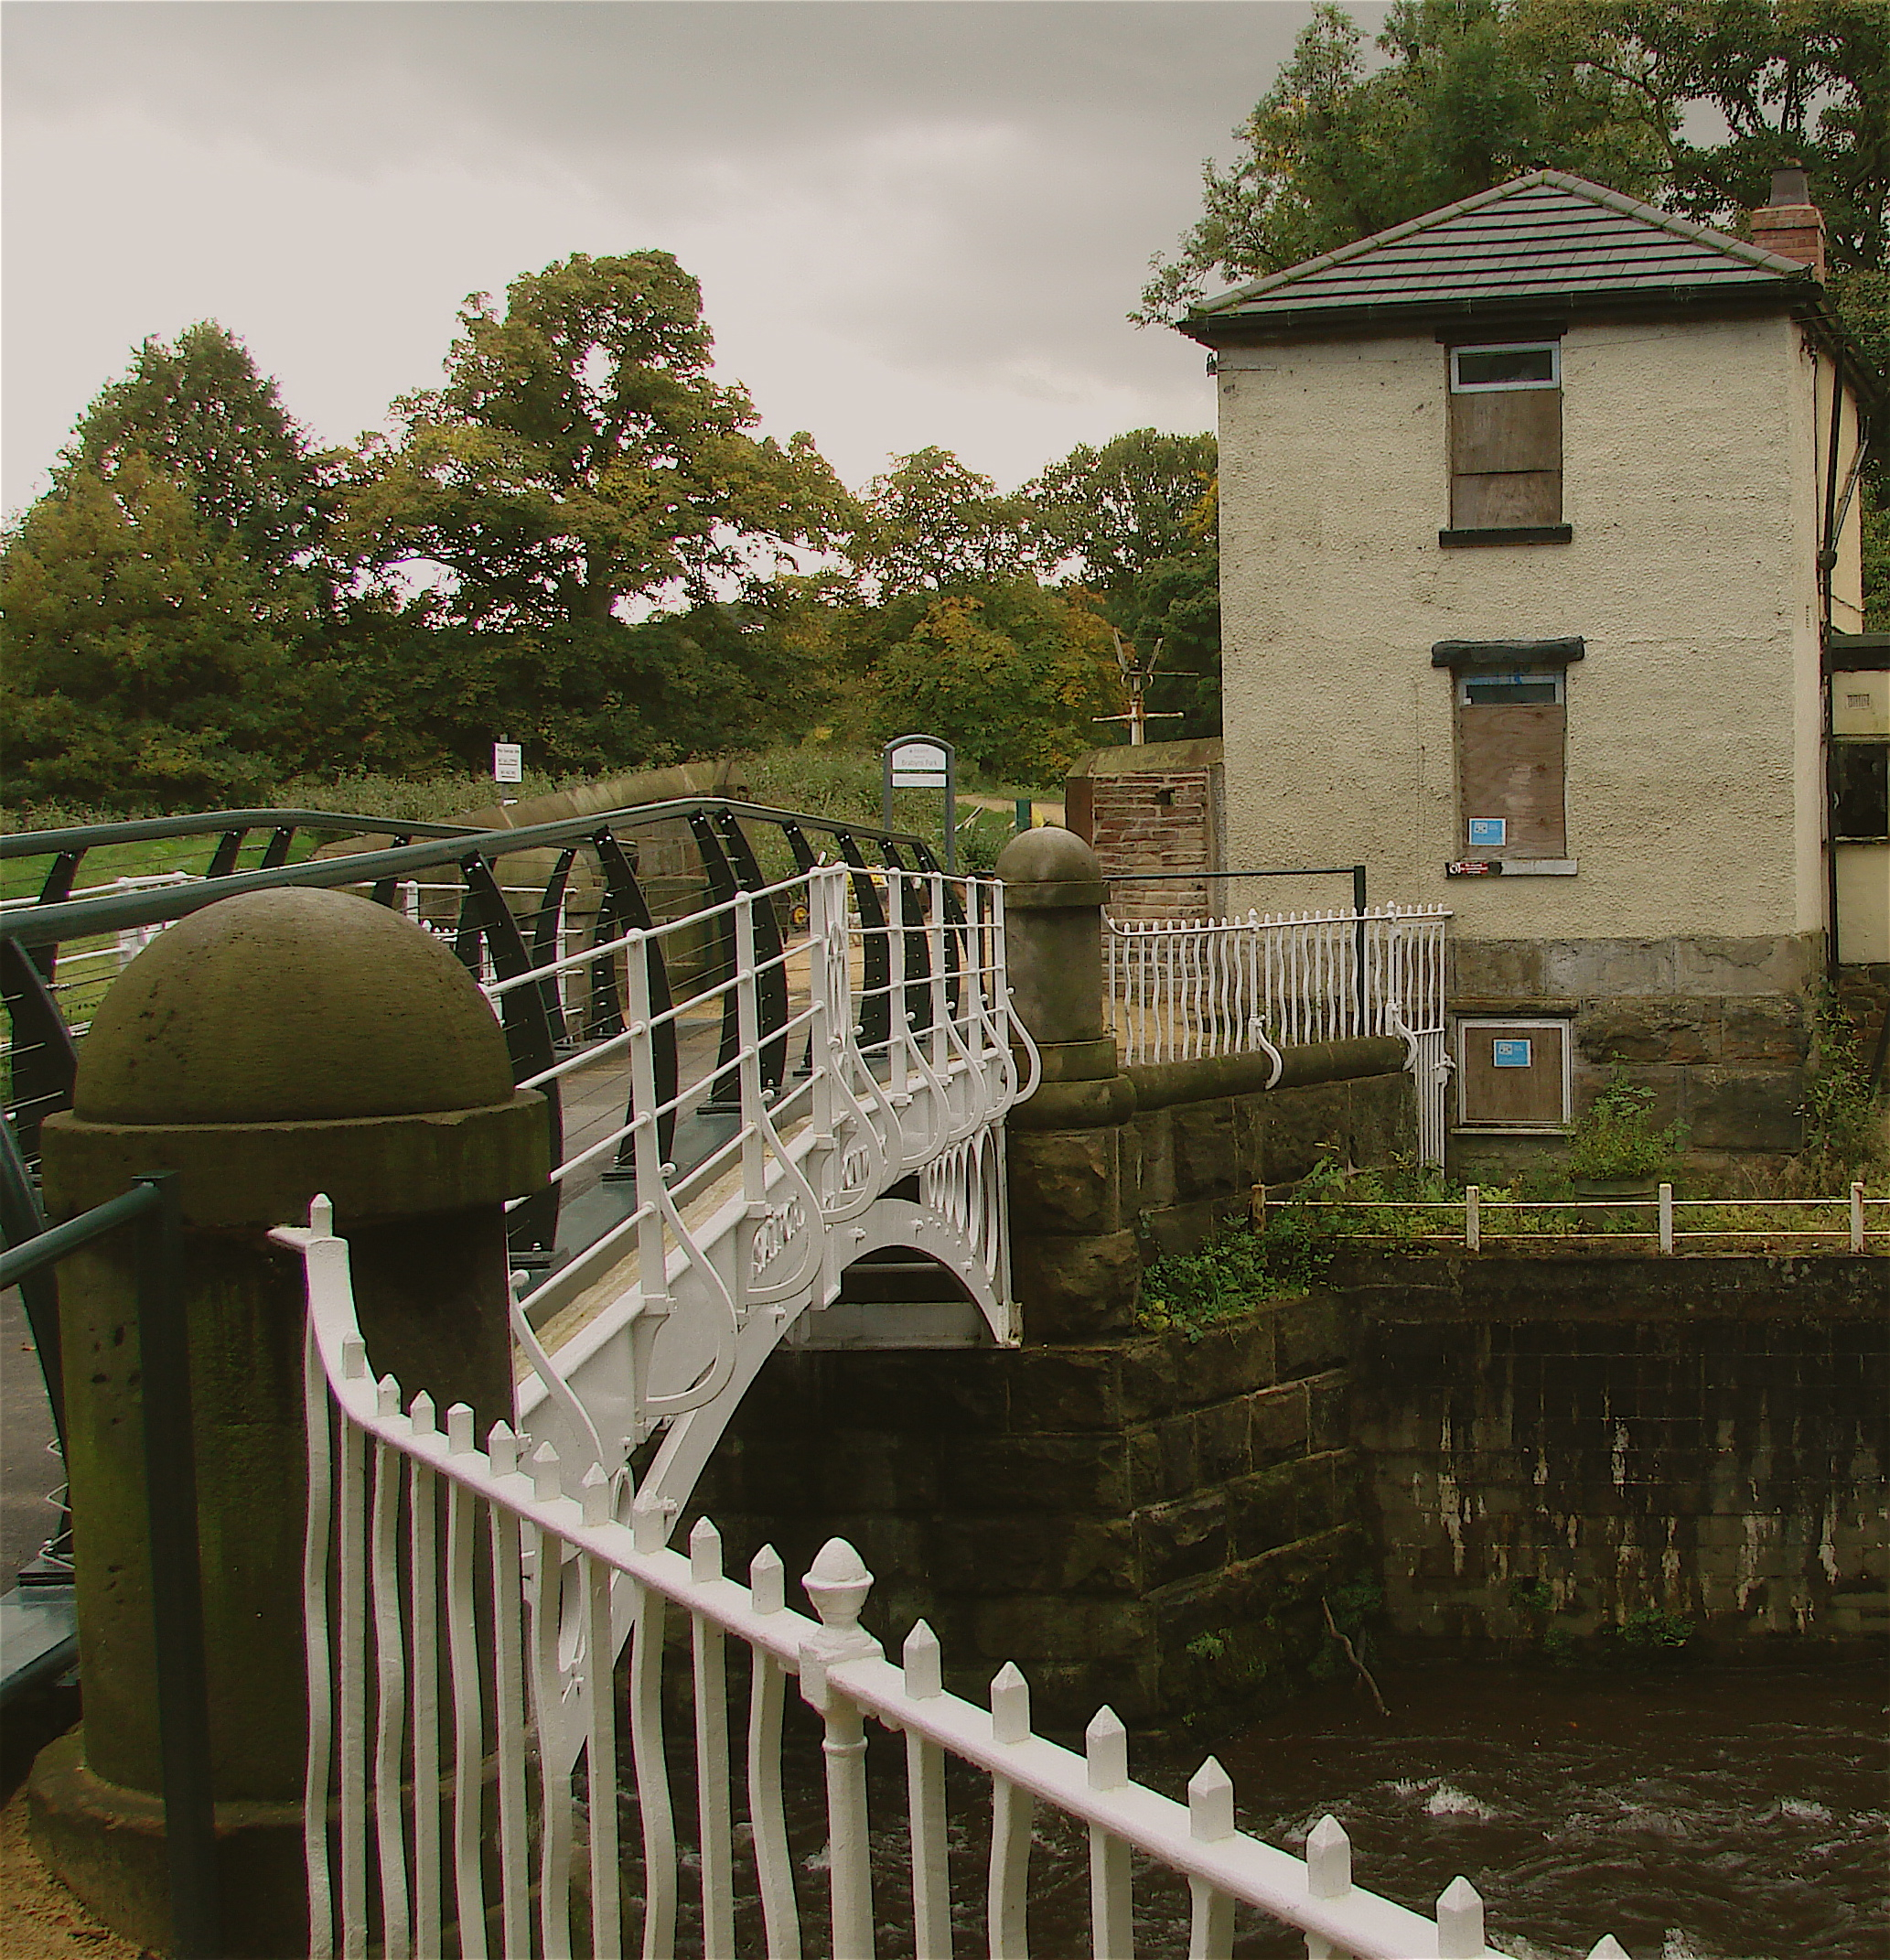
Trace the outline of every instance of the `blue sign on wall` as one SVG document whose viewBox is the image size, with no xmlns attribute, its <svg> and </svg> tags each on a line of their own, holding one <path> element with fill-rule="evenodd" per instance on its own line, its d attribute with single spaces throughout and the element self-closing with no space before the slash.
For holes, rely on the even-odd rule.
<svg viewBox="0 0 1890 1960">
<path fill-rule="evenodd" d="M 1473 817 L 1468 820 L 1468 843 L 1471 847 L 1504 846 L 1507 843 L 1507 819 L 1492 817 Z"/>
<path fill-rule="evenodd" d="M 1498 1068 L 1528 1068 L 1531 1066 L 1531 1041 L 1526 1039 L 1497 1039 L 1492 1043 L 1493 1065 Z"/>
</svg>

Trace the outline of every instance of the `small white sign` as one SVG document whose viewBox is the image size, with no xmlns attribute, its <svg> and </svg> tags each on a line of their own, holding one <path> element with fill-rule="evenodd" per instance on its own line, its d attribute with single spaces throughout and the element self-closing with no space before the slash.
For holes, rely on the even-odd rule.
<svg viewBox="0 0 1890 1960">
<path fill-rule="evenodd" d="M 522 744 L 498 742 L 493 745 L 493 778 L 498 784 L 520 784 L 522 781 Z"/>
<path fill-rule="evenodd" d="M 942 748 L 931 742 L 908 742 L 893 749 L 890 759 L 890 782 L 894 788 L 944 788 L 947 783 L 947 756 Z"/>
</svg>

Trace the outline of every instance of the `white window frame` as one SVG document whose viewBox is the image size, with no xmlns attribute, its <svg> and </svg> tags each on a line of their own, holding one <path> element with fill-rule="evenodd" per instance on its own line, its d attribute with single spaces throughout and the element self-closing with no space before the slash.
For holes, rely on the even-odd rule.
<svg viewBox="0 0 1890 1960">
<path fill-rule="evenodd" d="M 1455 1081 L 1455 1131 L 1461 1134 L 1492 1136 L 1557 1136 L 1565 1134 L 1573 1122 L 1573 1019 L 1482 1014 L 1454 1018 L 1453 1072 Z M 1557 1029 L 1562 1031 L 1562 1118 L 1558 1124 L 1535 1125 L 1509 1125 L 1473 1121 L 1466 1115 L 1465 1100 L 1467 1072 L 1463 1065 L 1464 1036 L 1471 1028 L 1529 1029 Z"/>
<path fill-rule="evenodd" d="M 1450 348 L 1450 388 L 1452 393 L 1508 392 L 1560 388 L 1562 383 L 1559 339 L 1504 343 L 1487 343 Z M 1464 354 L 1484 354 L 1511 352 L 1538 352 L 1547 350 L 1551 357 L 1551 376 L 1545 380 L 1537 380 L 1467 382 L 1460 380 L 1460 356 Z"/>
<path fill-rule="evenodd" d="M 1458 706 L 1504 705 L 1499 703 L 1477 703 L 1470 701 L 1468 689 L 1473 684 L 1486 684 L 1492 681 L 1535 684 L 1549 681 L 1553 686 L 1552 702 L 1529 705 L 1565 705 L 1565 669 L 1560 666 L 1508 670 L 1501 672 L 1484 672 L 1460 671 L 1456 676 L 1455 701 Z"/>
</svg>

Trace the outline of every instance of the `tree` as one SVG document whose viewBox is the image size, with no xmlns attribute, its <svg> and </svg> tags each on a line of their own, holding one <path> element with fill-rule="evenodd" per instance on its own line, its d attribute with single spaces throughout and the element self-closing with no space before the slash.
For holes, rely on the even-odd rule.
<svg viewBox="0 0 1890 1960">
<path fill-rule="evenodd" d="M 442 387 L 395 403 L 404 426 L 399 444 L 368 440 L 349 485 L 354 533 L 376 562 L 430 561 L 448 573 L 447 602 L 453 617 L 484 629 L 551 634 L 620 622 L 626 604 L 678 590 L 698 603 L 755 586 L 789 546 L 829 544 L 852 524 L 851 501 L 803 433 L 784 446 L 747 435 L 757 417 L 746 392 L 710 379 L 712 341 L 696 282 L 663 252 L 593 259 L 581 253 L 511 282 L 502 315 L 479 293 L 465 304 Z"/>
<path fill-rule="evenodd" d="M 895 458 L 896 468 L 873 479 L 865 497 L 865 520 L 855 534 L 850 556 L 883 598 L 926 590 L 952 590 L 1026 576 L 1036 557 L 1032 506 L 1027 496 L 1001 496 L 993 480 L 966 468 L 951 452 L 934 447 Z"/>
<path fill-rule="evenodd" d="M 86 471 L 109 480 L 136 455 L 185 489 L 208 539 L 232 543 L 256 566 L 278 571 L 306 561 L 322 529 L 321 470 L 302 430 L 283 407 L 275 381 L 260 374 L 243 344 L 213 320 L 188 327 L 172 345 L 152 337 L 143 343 L 128 374 L 104 388 L 81 415 L 56 473 L 56 481 Z"/>
<path fill-rule="evenodd" d="M 1218 734 L 1220 727 L 1219 568 L 1216 527 L 1217 444 L 1212 435 L 1170 435 L 1148 427 L 1117 436 L 1099 448 L 1081 445 L 1025 488 L 1037 507 L 1039 526 L 1048 543 L 1045 555 L 1097 596 L 1104 619 L 1145 656 L 1161 641 L 1160 666 L 1148 700 L 1152 711 L 1178 711 L 1181 719 L 1156 722 L 1156 739 Z"/>
<path fill-rule="evenodd" d="M 209 807 L 258 795 L 278 774 L 275 753 L 295 674 L 287 650 L 301 623 L 283 617 L 275 595 L 231 537 L 213 534 L 197 515 L 188 491 L 134 450 L 109 479 L 91 468 L 69 465 L 59 485 L 28 510 L 0 555 L 0 600 L 6 620 L 6 658 L 0 693 L 8 735 L 7 775 L 16 793 L 120 807 Z"/>
<path fill-rule="evenodd" d="M 1665 156 L 1659 133 L 1646 124 L 1642 102 L 1616 78 L 1567 59 L 1543 68 L 1535 45 L 1524 46 L 1514 0 L 1397 0 L 1377 45 L 1391 60 L 1368 75 L 1358 27 L 1338 5 L 1320 5 L 1274 84 L 1235 134 L 1244 151 L 1227 171 L 1204 165 L 1204 212 L 1172 260 L 1155 259 L 1135 318 L 1147 325 L 1173 318 L 1207 288 L 1282 269 L 1536 167 L 1566 168 L 1640 197 L 1658 188 Z"/>
<path fill-rule="evenodd" d="M 1076 757 L 1105 738 L 1095 718 L 1119 711 L 1121 704 L 1112 645 L 1104 621 L 1078 600 L 1025 578 L 929 596 L 907 634 L 877 661 L 878 734 L 883 739 L 918 726 L 946 736 L 971 765 L 1004 781 L 1036 785 L 1058 779 Z"/>
<path fill-rule="evenodd" d="M 1137 318 L 1171 319 L 1207 287 L 1280 269 L 1538 167 L 1561 167 L 1724 228 L 1766 199 L 1773 168 L 1801 158 L 1829 223 L 1833 263 L 1840 267 L 1882 265 L 1890 182 L 1890 10 L 1878 0 L 1397 0 L 1377 44 L 1391 60 L 1368 76 L 1357 27 L 1337 5 L 1321 5 L 1275 84 L 1236 133 L 1244 151 L 1226 172 L 1204 167 L 1204 213 L 1171 261 L 1155 260 Z M 1725 124 L 1725 140 L 1701 144 L 1686 134 L 1702 120 Z"/>
<path fill-rule="evenodd" d="M 1100 447 L 1082 444 L 1025 487 L 1025 494 L 1036 505 L 1036 519 L 1056 561 L 1070 567 L 1084 586 L 1108 598 L 1129 591 L 1135 580 L 1163 560 L 1192 552 L 1200 543 L 1202 505 L 1211 492 L 1217 470 L 1218 446 L 1213 435 L 1174 435 L 1145 428 L 1125 433 Z"/>
</svg>

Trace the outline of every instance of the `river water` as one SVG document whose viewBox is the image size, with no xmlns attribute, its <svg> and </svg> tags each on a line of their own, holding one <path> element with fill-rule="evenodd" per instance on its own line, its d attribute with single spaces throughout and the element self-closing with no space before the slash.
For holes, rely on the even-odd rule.
<svg viewBox="0 0 1890 1960">
<path fill-rule="evenodd" d="M 1488 1944 L 1516 1960 L 1580 1960 L 1608 1932 L 1634 1960 L 1887 1960 L 1886 1835 L 1886 1671 L 1869 1662 L 1809 1668 L 1678 1664 L 1642 1674 L 1508 1665 L 1433 1664 L 1381 1674 L 1389 1716 L 1380 1718 L 1342 1684 L 1324 1688 L 1242 1735 L 1181 1747 L 1143 1743 L 1132 1754 L 1133 1773 L 1175 1795 L 1210 1749 L 1234 1777 L 1241 1827 L 1295 1852 L 1319 1816 L 1331 1811 L 1352 1836 L 1355 1881 L 1423 1913 L 1455 1874 L 1466 1875 L 1485 1898 Z M 1073 1960 L 1089 1950 L 1086 1839 L 1078 1828 L 1041 1816 L 1033 1854 L 1029 1944 L 1036 1960 Z M 902 1745 L 876 1733 L 870 1753 L 879 1953 L 888 1960 L 908 1953 Z M 956 1772 L 948 1785 L 958 1952 L 983 1952 L 983 1895 L 989 1819 L 988 1784 Z M 827 1952 L 817 1742 L 803 1710 L 789 1757 L 807 1954 Z M 1137 1954 L 1178 1956 L 1187 1952 L 1187 1890 L 1164 1872 L 1136 1870 Z M 1244 1910 L 1236 1922 L 1240 1960 L 1305 1960 L 1301 1936 Z M 737 1859 L 744 1952 L 762 1950 L 749 1863 Z"/>
</svg>

